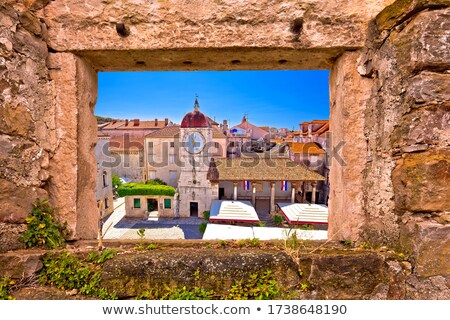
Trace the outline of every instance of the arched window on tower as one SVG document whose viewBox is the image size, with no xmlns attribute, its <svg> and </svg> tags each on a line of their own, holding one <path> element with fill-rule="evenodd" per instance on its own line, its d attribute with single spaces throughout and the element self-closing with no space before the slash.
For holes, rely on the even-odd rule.
<svg viewBox="0 0 450 320">
<path fill-rule="evenodd" d="M 105 170 L 102 175 L 103 187 L 107 187 L 108 186 L 107 181 L 107 173 Z"/>
</svg>

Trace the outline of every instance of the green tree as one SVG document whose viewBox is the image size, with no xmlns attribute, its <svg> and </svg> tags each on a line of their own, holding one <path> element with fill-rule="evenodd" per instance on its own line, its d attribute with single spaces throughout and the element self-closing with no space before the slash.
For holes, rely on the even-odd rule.
<svg viewBox="0 0 450 320">
<path fill-rule="evenodd" d="M 123 183 L 119 176 L 115 174 L 112 174 L 112 186 L 115 187 L 120 187 Z"/>
</svg>

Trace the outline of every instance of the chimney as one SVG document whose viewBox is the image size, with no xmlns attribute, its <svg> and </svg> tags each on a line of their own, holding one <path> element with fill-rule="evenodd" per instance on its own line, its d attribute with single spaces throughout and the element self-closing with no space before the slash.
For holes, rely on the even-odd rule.
<svg viewBox="0 0 450 320">
<path fill-rule="evenodd" d="M 167 126 L 169 121 L 168 118 L 165 118 L 164 120 L 165 126 Z"/>
<path fill-rule="evenodd" d="M 140 122 L 140 120 L 138 119 L 134 119 L 133 122 L 134 122 L 134 126 L 139 126 Z"/>
<path fill-rule="evenodd" d="M 125 121 L 125 126 L 128 126 L 128 122 L 129 122 L 127 118 Z"/>
<path fill-rule="evenodd" d="M 158 125 L 158 120 L 159 119 L 155 118 L 154 123 L 155 123 L 155 127 L 159 126 Z"/>
</svg>

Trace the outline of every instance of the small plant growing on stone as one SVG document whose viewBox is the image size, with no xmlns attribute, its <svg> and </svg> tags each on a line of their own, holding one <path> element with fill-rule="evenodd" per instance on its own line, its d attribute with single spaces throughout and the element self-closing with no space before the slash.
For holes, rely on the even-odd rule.
<svg viewBox="0 0 450 320">
<path fill-rule="evenodd" d="M 207 210 L 203 212 L 203 218 L 208 221 L 209 221 L 210 217 L 210 212 L 211 211 Z"/>
<path fill-rule="evenodd" d="M 201 233 L 204 234 L 204 231 L 205 233 L 207 227 L 207 223 L 205 222 L 200 222 L 202 223 L 198 226 L 200 227 L 198 228 Z"/>
<path fill-rule="evenodd" d="M 242 239 L 241 239 L 237 241 L 237 245 L 241 248 L 245 246 L 246 245 L 246 241 Z"/>
<path fill-rule="evenodd" d="M 43 268 L 40 272 L 39 278 L 39 282 L 44 285 L 52 285 L 63 290 L 75 290 L 81 294 L 97 297 L 101 299 L 116 299 L 115 294 L 109 292 L 100 286 L 101 274 L 101 269 L 99 261 L 105 261 L 106 258 L 111 256 L 111 253 L 92 255 L 91 259 L 96 263 L 79 260 L 75 255 L 64 251 L 58 255 L 50 254 L 45 255 L 43 259 Z"/>
<path fill-rule="evenodd" d="M 242 280 L 236 281 L 234 285 L 232 286 L 226 299 L 235 300 L 246 300 L 250 299 L 259 300 L 270 300 L 276 298 L 280 293 L 280 289 L 270 270 L 266 270 L 268 271 L 254 273 L 250 275 L 246 281 Z"/>
<path fill-rule="evenodd" d="M 227 241 L 223 240 L 219 240 L 218 243 L 220 247 L 226 247 L 228 243 Z"/>
<path fill-rule="evenodd" d="M 251 239 L 246 239 L 246 244 L 250 247 L 255 247 L 259 246 L 260 242 L 259 238 L 255 238 Z"/>
<path fill-rule="evenodd" d="M 345 247 L 349 248 L 353 247 L 353 242 L 350 240 L 341 240 L 340 243 Z"/>
<path fill-rule="evenodd" d="M 266 226 L 265 222 L 261 221 L 260 220 L 257 224 L 258 227 L 266 227 Z"/>
<path fill-rule="evenodd" d="M 283 223 L 284 219 L 284 217 L 279 215 L 275 215 L 274 218 L 274 223 L 277 225 L 279 225 Z"/>
<path fill-rule="evenodd" d="M 314 227 L 312 225 L 304 224 L 302 225 L 301 225 L 300 229 L 303 230 L 314 230 Z"/>
<path fill-rule="evenodd" d="M 144 243 L 145 234 L 145 230 L 144 228 L 140 228 L 137 232 L 137 234 L 139 237 L 139 243 L 135 246 L 135 250 L 136 249 L 141 251 L 146 249 Z"/>
<path fill-rule="evenodd" d="M 158 248 L 158 245 L 154 244 L 150 244 L 148 245 L 147 245 L 146 249 L 152 251 L 150 250 L 154 250 Z"/>
<path fill-rule="evenodd" d="M 96 264 L 102 264 L 106 261 L 112 258 L 117 254 L 118 250 L 108 249 L 105 250 L 100 252 L 90 252 L 86 259 L 87 262 L 90 262 Z"/>
<path fill-rule="evenodd" d="M 140 240 L 143 240 L 145 237 L 145 230 L 144 228 L 140 228 L 137 232 L 138 235 Z"/>
<path fill-rule="evenodd" d="M 14 300 L 14 299 L 9 293 L 9 287 L 12 285 L 14 285 L 14 281 L 12 280 L 8 277 L 4 277 L 0 279 L 0 300 Z"/>
<path fill-rule="evenodd" d="M 55 209 L 50 206 L 47 200 L 43 200 L 37 199 L 33 205 L 33 209 L 26 219 L 27 229 L 19 239 L 22 243 L 23 241 L 27 247 L 44 246 L 50 249 L 56 249 L 61 247 L 66 243 L 62 233 L 64 228 L 54 220 L 54 213 Z"/>
</svg>

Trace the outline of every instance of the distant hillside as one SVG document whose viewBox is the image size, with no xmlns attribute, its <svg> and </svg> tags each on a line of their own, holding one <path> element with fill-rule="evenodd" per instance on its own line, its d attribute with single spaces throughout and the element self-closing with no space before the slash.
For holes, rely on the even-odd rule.
<svg viewBox="0 0 450 320">
<path fill-rule="evenodd" d="M 98 125 L 99 124 L 103 124 L 108 122 L 117 121 L 121 121 L 121 119 L 116 119 L 108 117 L 96 116 L 95 116 L 97 120 Z"/>
</svg>

